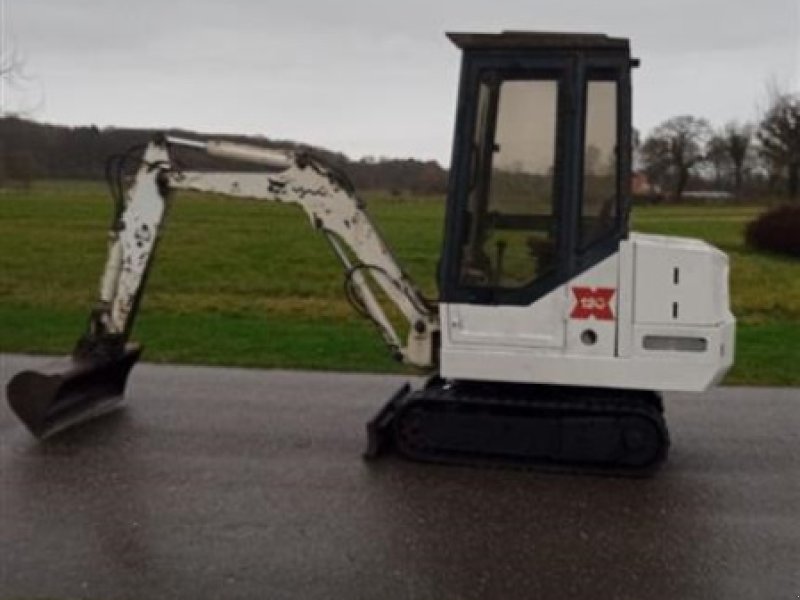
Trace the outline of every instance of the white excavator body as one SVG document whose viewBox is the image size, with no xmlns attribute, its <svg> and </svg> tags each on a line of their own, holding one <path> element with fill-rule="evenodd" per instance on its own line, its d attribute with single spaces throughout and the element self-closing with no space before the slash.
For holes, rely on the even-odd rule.
<svg viewBox="0 0 800 600">
<path fill-rule="evenodd" d="M 368 457 L 393 446 L 408 458 L 435 462 L 515 465 L 637 475 L 650 472 L 665 459 L 669 443 L 660 395 L 662 391 L 701 391 L 721 379 L 734 360 L 734 320 L 729 307 L 727 256 L 702 241 L 629 233 L 631 149 L 630 55 L 627 40 L 580 34 L 450 34 L 464 52 L 439 279 L 439 301 L 427 300 L 400 266 L 345 174 L 312 153 L 161 135 L 133 154 L 124 155 L 112 188 L 116 204 L 99 298 L 66 371 L 19 373 L 7 386 L 10 406 L 36 436 L 45 437 L 113 405 L 142 349 L 129 341 L 173 191 L 189 190 L 296 205 L 305 212 L 313 229 L 324 235 L 344 268 L 347 300 L 375 325 L 395 358 L 432 374 L 423 388 L 402 387 L 368 424 Z M 190 171 L 175 163 L 171 153 L 180 146 L 213 156 L 262 166 L 262 172 Z M 128 159 L 139 165 L 132 185 L 125 191 L 121 173 Z M 406 325 L 399 329 L 381 304 L 380 295 L 396 306 Z"/>
<path fill-rule="evenodd" d="M 446 378 L 618 388 L 700 392 L 719 381 L 733 363 L 735 322 L 728 301 L 728 257 L 714 247 L 698 240 L 633 233 L 619 244 L 619 251 L 530 305 L 518 307 L 459 304 L 440 304 L 442 340 L 440 372 Z"/>
</svg>

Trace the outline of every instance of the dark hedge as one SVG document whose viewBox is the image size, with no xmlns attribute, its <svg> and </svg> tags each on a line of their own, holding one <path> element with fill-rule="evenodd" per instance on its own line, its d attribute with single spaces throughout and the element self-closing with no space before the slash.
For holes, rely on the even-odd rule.
<svg viewBox="0 0 800 600">
<path fill-rule="evenodd" d="M 780 253 L 800 257 L 800 206 L 781 206 L 765 212 L 747 226 L 746 231 L 746 240 L 749 245 L 757 249 Z"/>
</svg>

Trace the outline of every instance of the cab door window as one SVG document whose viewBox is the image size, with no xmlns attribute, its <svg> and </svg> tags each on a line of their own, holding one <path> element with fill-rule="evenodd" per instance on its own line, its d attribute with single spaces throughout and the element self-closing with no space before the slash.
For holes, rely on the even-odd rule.
<svg viewBox="0 0 800 600">
<path fill-rule="evenodd" d="M 489 73 L 480 82 L 479 97 L 473 138 L 470 186 L 460 262 L 459 279 L 460 286 L 511 289 L 525 288 L 555 268 L 557 248 L 555 214 L 556 192 L 556 158 L 559 81 L 556 75 L 522 79 L 504 79 L 494 73 Z"/>
</svg>

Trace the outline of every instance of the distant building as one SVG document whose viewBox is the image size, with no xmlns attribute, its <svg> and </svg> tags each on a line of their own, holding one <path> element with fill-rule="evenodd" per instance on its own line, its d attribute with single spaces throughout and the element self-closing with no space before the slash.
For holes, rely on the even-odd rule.
<svg viewBox="0 0 800 600">
<path fill-rule="evenodd" d="M 721 190 L 692 190 L 683 192 L 683 198 L 694 199 L 733 199 L 735 195 L 730 192 Z"/>
<path fill-rule="evenodd" d="M 645 173 L 641 171 L 635 171 L 632 175 L 632 195 L 647 196 L 661 195 L 662 193 L 661 187 L 657 184 L 651 182 Z"/>
</svg>

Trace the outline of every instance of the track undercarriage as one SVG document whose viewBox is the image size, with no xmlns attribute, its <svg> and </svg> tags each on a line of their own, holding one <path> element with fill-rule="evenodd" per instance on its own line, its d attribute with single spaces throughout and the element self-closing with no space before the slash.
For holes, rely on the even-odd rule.
<svg viewBox="0 0 800 600">
<path fill-rule="evenodd" d="M 660 394 L 647 391 L 458 381 L 450 382 L 434 377 L 421 389 L 414 391 L 407 385 L 400 389 L 368 425 L 369 445 L 365 456 L 374 457 L 391 448 L 410 459 L 427 462 L 481 466 L 495 466 L 616 475 L 643 476 L 652 473 L 666 458 L 669 442 Z"/>
</svg>

